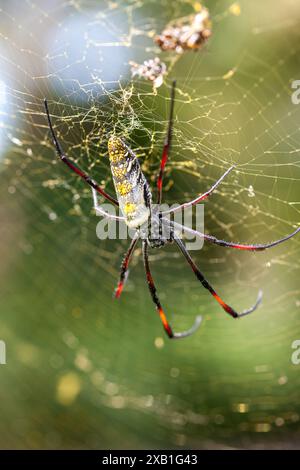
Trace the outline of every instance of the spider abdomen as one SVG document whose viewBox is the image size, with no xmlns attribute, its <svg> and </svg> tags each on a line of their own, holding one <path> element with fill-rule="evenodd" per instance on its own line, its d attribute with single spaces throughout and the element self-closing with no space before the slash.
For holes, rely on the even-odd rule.
<svg viewBox="0 0 300 470">
<path fill-rule="evenodd" d="M 127 225 L 131 228 L 136 228 L 141 226 L 147 221 L 150 215 L 151 194 L 149 186 L 145 177 L 142 172 L 137 156 L 132 152 L 120 138 L 115 137 L 111 137 L 108 142 L 108 149 L 112 175 L 120 209 L 125 218 Z"/>
</svg>

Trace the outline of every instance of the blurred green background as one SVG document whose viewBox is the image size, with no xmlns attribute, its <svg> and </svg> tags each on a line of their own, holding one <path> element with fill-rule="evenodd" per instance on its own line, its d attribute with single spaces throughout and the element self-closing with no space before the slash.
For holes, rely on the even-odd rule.
<svg viewBox="0 0 300 470">
<path fill-rule="evenodd" d="M 0 365 L 0 448 L 235 448 L 300 447 L 300 366 L 291 364 L 292 342 L 300 337 L 299 237 L 264 253 L 245 253 L 205 244 L 203 250 L 191 252 L 202 270 L 223 298 L 237 309 L 247 308 L 254 302 L 259 288 L 264 290 L 263 304 L 257 312 L 239 322 L 228 317 L 194 278 L 184 260 L 173 246 L 151 253 L 152 268 L 163 304 L 175 330 L 186 329 L 200 313 L 204 320 L 199 332 L 183 341 L 171 342 L 165 337 L 145 284 L 140 247 L 136 250 L 129 279 L 120 302 L 111 299 L 122 257 L 128 243 L 123 240 L 97 240 L 95 229 L 99 219 L 93 214 L 90 190 L 56 160 L 44 115 L 42 99 L 47 96 L 60 138 L 67 153 L 106 187 L 113 192 L 106 151 L 107 134 L 115 131 L 124 136 L 140 158 L 149 181 L 155 182 L 167 116 L 171 78 L 177 78 L 174 142 L 166 179 L 165 202 L 185 201 L 208 188 L 234 162 L 238 168 L 205 204 L 205 231 L 220 238 L 255 243 L 275 240 L 296 229 L 300 219 L 300 106 L 291 104 L 292 81 L 300 78 L 300 1 L 207 1 L 213 24 L 213 36 L 201 52 L 176 56 L 158 51 L 153 44 L 153 33 L 160 32 L 170 20 L 191 14 L 199 8 L 198 2 L 141 0 L 106 2 L 92 0 L 21 2 L 1 0 L 0 89 L 1 242 L 0 247 L 0 339 L 6 342 L 6 365 Z M 154 94 L 150 83 L 130 80 L 129 59 L 139 62 L 158 55 L 170 68 L 164 85 Z"/>
</svg>

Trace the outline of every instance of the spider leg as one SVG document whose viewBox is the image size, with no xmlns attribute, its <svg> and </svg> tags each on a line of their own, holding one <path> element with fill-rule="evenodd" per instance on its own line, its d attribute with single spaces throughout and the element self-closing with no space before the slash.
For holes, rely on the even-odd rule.
<svg viewBox="0 0 300 470">
<path fill-rule="evenodd" d="M 157 204 L 161 204 L 162 198 L 162 187 L 164 170 L 166 165 L 171 144 L 172 136 L 173 123 L 174 105 L 175 95 L 176 83 L 175 79 L 172 83 L 171 96 L 171 101 L 169 117 L 167 133 L 165 139 L 162 154 L 159 175 L 157 181 L 158 197 Z"/>
<path fill-rule="evenodd" d="M 182 204 L 179 206 L 175 208 L 162 212 L 162 215 L 164 215 L 177 212 L 185 209 L 197 204 L 202 201 L 209 197 L 212 192 L 218 187 L 223 180 L 235 167 L 236 166 L 231 166 L 214 184 L 209 190 L 204 193 L 193 200 L 190 201 Z"/>
<path fill-rule="evenodd" d="M 174 239 L 177 245 L 181 251 L 188 262 L 197 278 L 201 283 L 211 294 L 217 301 L 222 308 L 230 315 L 234 318 L 239 318 L 249 314 L 256 310 L 262 299 L 262 291 L 260 290 L 256 301 L 254 305 L 250 308 L 240 313 L 237 312 L 231 307 L 223 301 L 212 287 L 205 278 L 196 265 L 189 254 L 181 240 L 175 236 Z"/>
<path fill-rule="evenodd" d="M 252 251 L 262 251 L 280 244 L 288 240 L 293 237 L 300 232 L 300 226 L 295 231 L 288 235 L 278 240 L 265 244 L 243 244 L 221 240 L 220 240 L 215 237 L 211 235 L 207 235 L 197 231 L 190 228 L 174 222 L 171 222 L 175 229 L 176 227 L 182 231 L 186 231 L 197 236 L 206 240 L 211 243 L 222 246 L 241 250 Z"/>
<path fill-rule="evenodd" d="M 115 298 L 119 298 L 122 292 L 125 283 L 128 277 L 129 271 L 128 273 L 128 268 L 131 257 L 132 254 L 135 248 L 136 244 L 140 237 L 138 232 L 136 232 L 124 257 L 121 266 L 119 281 L 116 290 L 115 288 L 114 296 Z"/>
<path fill-rule="evenodd" d="M 95 210 L 97 215 L 105 217 L 109 219 L 117 220 L 120 221 L 124 221 L 126 217 L 114 215 L 107 212 L 99 205 L 97 197 L 97 193 L 95 189 L 95 188 L 92 187 L 92 189 L 94 208 Z"/>
<path fill-rule="evenodd" d="M 195 320 L 194 325 L 188 330 L 184 332 L 174 333 L 170 325 L 167 320 L 166 316 L 159 300 L 154 282 L 150 269 L 148 255 L 148 247 L 147 242 L 143 239 L 143 253 L 144 263 L 147 280 L 149 290 L 153 301 L 159 314 L 161 320 L 163 325 L 164 329 L 169 337 L 169 338 L 173 339 L 177 339 L 189 336 L 193 334 L 197 329 L 200 325 L 202 318 L 201 316 L 197 316 Z"/>
<path fill-rule="evenodd" d="M 69 159 L 67 157 L 64 153 L 55 133 L 50 116 L 47 100 L 44 98 L 44 104 L 50 130 L 57 154 L 61 161 L 63 161 L 69 168 L 83 179 L 94 189 L 108 200 L 114 204 L 118 206 L 118 201 L 104 191 L 95 181 L 91 179 L 89 175 L 84 172 L 76 165 Z"/>
</svg>

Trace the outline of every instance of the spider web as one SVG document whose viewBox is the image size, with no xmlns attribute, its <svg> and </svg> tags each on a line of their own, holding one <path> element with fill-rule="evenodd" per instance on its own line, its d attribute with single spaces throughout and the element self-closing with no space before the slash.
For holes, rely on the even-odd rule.
<svg viewBox="0 0 300 470">
<path fill-rule="evenodd" d="M 86 0 L 5 2 L 1 2 L 0 90 L 1 210 L 3 222 L 0 271 L 2 288 L 1 334 L 11 351 L 3 382 L 3 400 L 7 405 L 1 425 L 3 447 L 201 447 L 236 446 L 295 445 L 300 410 L 299 393 L 299 368 L 291 363 L 291 343 L 300 337 L 299 238 L 260 254 L 236 252 L 208 245 L 192 255 L 223 298 L 236 308 L 249 307 L 261 286 L 265 295 L 262 309 L 242 322 L 231 322 L 196 282 L 174 247 L 152 252 L 151 261 L 160 296 L 175 330 L 190 326 L 196 314 L 202 314 L 205 322 L 194 338 L 174 344 L 165 341 L 148 294 L 142 271 L 140 249 L 136 250 L 123 300 L 113 304 L 111 297 L 126 242 L 96 240 L 95 231 L 98 220 L 92 209 L 91 191 L 56 160 L 43 108 L 43 98 L 47 96 L 55 127 L 65 152 L 108 191 L 114 193 L 107 157 L 107 139 L 112 132 L 124 137 L 139 157 L 146 176 L 154 187 L 167 123 L 171 79 L 177 79 L 173 146 L 165 178 L 164 202 L 185 202 L 208 189 L 231 164 L 238 166 L 205 205 L 205 229 L 219 238 L 254 243 L 272 241 L 293 231 L 299 225 L 300 135 L 300 107 L 291 103 L 292 82 L 299 78 L 299 31 L 300 9 L 296 1 L 260 2 L 206 1 L 213 21 L 213 36 L 201 52 L 178 55 L 159 52 L 152 39 L 170 21 L 199 11 L 200 3 L 189 1 L 100 1 Z M 169 67 L 164 85 L 154 92 L 150 83 L 130 79 L 130 59 L 138 63 L 158 55 Z M 37 375 L 39 384 L 30 384 Z"/>
</svg>

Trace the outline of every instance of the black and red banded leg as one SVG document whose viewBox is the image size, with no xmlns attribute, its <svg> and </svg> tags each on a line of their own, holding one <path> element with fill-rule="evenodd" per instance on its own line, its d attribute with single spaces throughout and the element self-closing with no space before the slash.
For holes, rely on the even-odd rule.
<svg viewBox="0 0 300 470">
<path fill-rule="evenodd" d="M 157 294 L 156 288 L 154 282 L 150 269 L 148 255 L 148 246 L 146 241 L 143 241 L 143 253 L 146 275 L 148 286 L 152 299 L 155 304 L 164 328 L 169 338 L 173 338 L 174 334 L 171 327 L 168 322 L 166 316 L 164 312 Z"/>
<path fill-rule="evenodd" d="M 236 166 L 231 166 L 214 184 L 209 190 L 202 194 L 198 196 L 194 199 L 188 202 L 182 204 L 176 207 L 162 212 L 163 217 L 164 216 L 168 214 L 173 214 L 193 206 L 207 199 L 215 190 L 220 185 L 223 180 L 235 167 Z"/>
<path fill-rule="evenodd" d="M 155 305 L 166 333 L 170 339 L 178 339 L 189 336 L 195 332 L 200 325 L 202 319 L 201 316 L 197 316 L 195 320 L 194 325 L 188 330 L 184 332 L 174 333 L 168 321 L 157 294 L 157 292 L 152 275 L 150 269 L 149 261 L 148 256 L 148 247 L 147 242 L 143 239 L 143 253 L 144 263 L 147 281 L 148 287 L 153 301 Z"/>
<path fill-rule="evenodd" d="M 172 226 L 176 229 L 180 230 L 182 233 L 186 232 L 194 235 L 216 245 L 224 247 L 232 248 L 244 251 L 253 251 L 253 252 L 266 250 L 266 249 L 274 247 L 292 238 L 297 234 L 300 233 L 300 226 L 295 231 L 280 239 L 264 244 L 246 244 L 233 242 L 229 242 L 224 240 L 218 239 L 214 236 L 202 233 L 195 230 L 189 227 L 184 226 L 175 222 L 172 222 Z M 163 222 L 170 224 L 169 220 L 162 218 Z"/>
<path fill-rule="evenodd" d="M 70 169 L 84 180 L 88 184 L 109 201 L 118 206 L 119 205 L 118 201 L 111 196 L 102 189 L 95 181 L 90 178 L 90 176 L 83 171 L 68 158 L 64 153 L 55 133 L 50 116 L 48 104 L 46 99 L 44 99 L 44 103 L 47 117 L 50 130 L 57 154 L 61 161 L 65 163 Z"/>
<path fill-rule="evenodd" d="M 165 167 L 167 162 L 170 149 L 171 145 L 173 125 L 174 106 L 175 98 L 176 83 L 175 79 L 172 83 L 171 98 L 170 111 L 169 116 L 167 133 L 165 138 L 163 150 L 161 160 L 160 169 L 157 184 L 158 195 L 157 204 L 160 204 L 162 200 L 162 192 L 163 176 Z"/>
<path fill-rule="evenodd" d="M 136 234 L 132 240 L 130 245 L 125 255 L 121 265 L 120 275 L 118 284 L 116 289 L 115 290 L 114 295 L 115 299 L 120 297 L 123 290 L 123 288 L 128 276 L 128 268 L 131 257 L 134 250 L 139 237 L 138 233 L 136 233 Z"/>
<path fill-rule="evenodd" d="M 295 231 L 288 235 L 282 238 L 272 242 L 264 244 L 246 244 L 231 242 L 220 240 L 213 236 L 209 235 L 204 235 L 204 239 L 214 244 L 225 247 L 232 248 L 240 250 L 249 251 L 262 251 L 267 249 L 278 245 L 290 239 L 300 232 L 300 226 Z"/>
<path fill-rule="evenodd" d="M 226 312 L 233 318 L 239 318 L 247 315 L 251 313 L 256 310 L 262 299 L 262 291 L 259 292 L 256 302 L 252 307 L 240 313 L 239 313 L 226 303 L 225 303 L 208 282 L 198 268 L 192 259 L 190 255 L 186 249 L 183 243 L 179 238 L 175 237 L 175 241 L 177 245 L 181 251 L 188 262 L 198 280 L 200 281 L 204 288 L 206 288 L 224 310 Z"/>
</svg>

